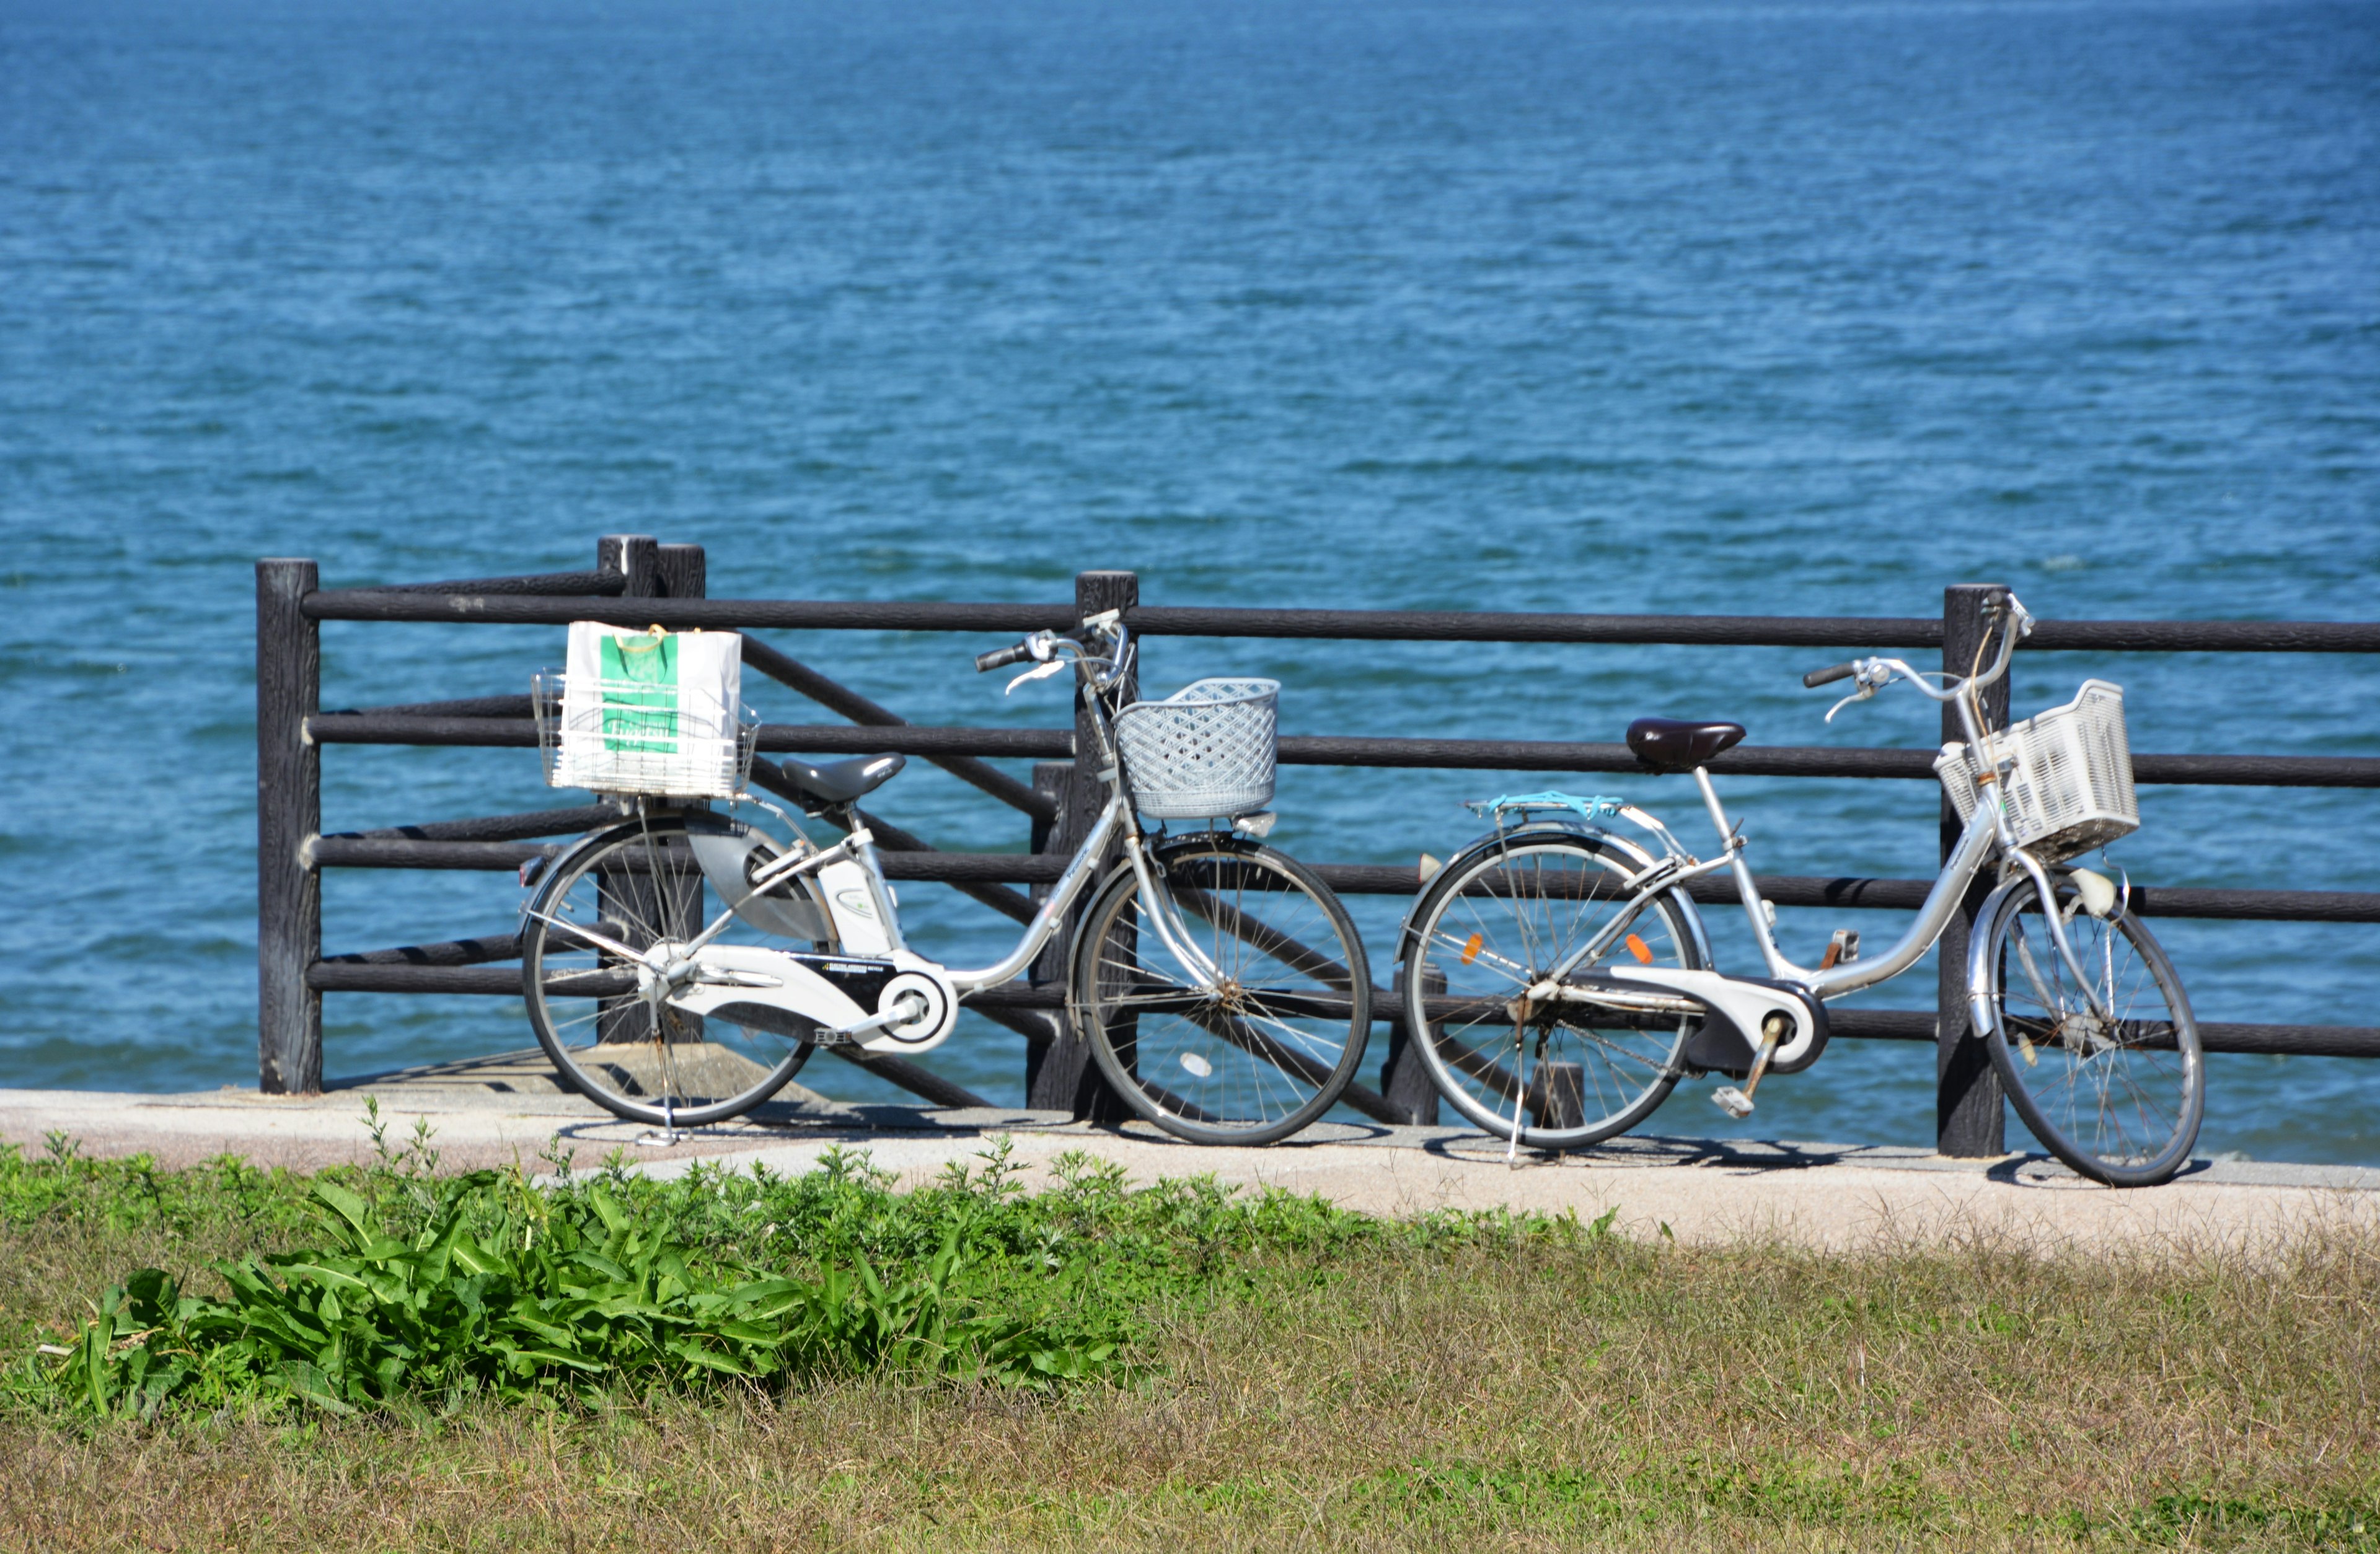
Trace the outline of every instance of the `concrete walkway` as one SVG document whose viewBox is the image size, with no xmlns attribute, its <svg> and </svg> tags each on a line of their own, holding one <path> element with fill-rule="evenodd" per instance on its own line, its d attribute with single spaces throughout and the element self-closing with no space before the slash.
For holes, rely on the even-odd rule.
<svg viewBox="0 0 2380 1554">
<path fill-rule="evenodd" d="M 1135 1182 L 1209 1174 L 1230 1184 L 1321 1195 L 1348 1207 L 1385 1214 L 1504 1208 L 1595 1217 L 1612 1208 L 1630 1233 L 1698 1242 L 1767 1235 L 1826 1249 L 1987 1237 L 2034 1246 L 2272 1245 L 2322 1223 L 2380 1227 L 2380 1170 L 2205 1160 L 2161 1189 L 2119 1194 L 2082 1181 L 2037 1154 L 1956 1161 L 1908 1147 L 1719 1141 L 1635 1135 L 1563 1157 L 1524 1154 L 1512 1168 L 1501 1142 L 1465 1129 L 1324 1124 L 1286 1144 L 1251 1149 L 1186 1147 L 1146 1126 L 1097 1129 L 1046 1112 L 841 1105 L 796 1087 L 754 1116 L 664 1142 L 560 1090 L 532 1053 L 352 1081 L 321 1098 L 269 1098 L 237 1088 L 177 1096 L 0 1089 L 0 1137 L 38 1153 L 54 1132 L 93 1157 L 145 1153 L 176 1167 L 232 1152 L 259 1164 L 310 1168 L 374 1159 L 364 1098 L 377 1098 L 389 1147 L 399 1147 L 425 1119 L 443 1170 L 518 1163 L 536 1172 L 565 1153 L 582 1169 L 622 1150 L 653 1175 L 676 1175 L 705 1158 L 792 1174 L 810 1168 L 828 1148 L 861 1149 L 914 1185 L 1008 1137 L 1028 1181 L 1046 1180 L 1052 1160 L 1075 1149 L 1122 1166 Z"/>
</svg>

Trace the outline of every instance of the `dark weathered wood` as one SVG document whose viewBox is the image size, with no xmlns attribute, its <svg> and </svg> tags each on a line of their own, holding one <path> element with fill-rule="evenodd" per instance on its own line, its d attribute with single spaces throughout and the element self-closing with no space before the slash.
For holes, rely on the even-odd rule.
<svg viewBox="0 0 2380 1554">
<path fill-rule="evenodd" d="M 1976 1158 L 1998 1156 L 2005 1151 L 2004 1097 L 1983 1040 L 1971 1026 L 1966 993 L 1967 948 L 1977 912 L 1991 890 L 1991 880 L 1978 874 L 1937 941 L 1937 1151 L 1945 1156 Z M 1953 585 L 1945 590 L 1942 662 L 1945 674 L 1963 676 L 1989 664 L 2007 624 L 1986 621 L 1985 605 L 2007 595 L 2004 584 Z M 2005 727 L 2009 720 L 2011 672 L 1981 693 L 1981 713 L 1988 728 Z M 1954 851 L 1965 826 L 1945 794 L 1940 807 L 1940 855 L 1946 861 Z M 1942 710 L 1943 740 L 1964 740 L 1964 726 L 1955 704 Z"/>
<path fill-rule="evenodd" d="M 747 633 L 743 636 L 744 662 L 861 725 L 871 727 L 912 727 L 906 720 L 810 668 Z M 929 756 L 932 762 L 1012 807 L 1044 820 L 1055 812 L 1050 798 L 969 755 Z"/>
<path fill-rule="evenodd" d="M 520 959 L 523 953 L 521 938 L 516 933 L 483 936 L 468 939 L 326 956 L 318 964 L 334 965 L 414 965 L 454 966 L 473 965 Z"/>
<path fill-rule="evenodd" d="M 1078 623 L 1072 605 L 987 602 L 723 600 L 553 600 L 470 593 L 411 594 L 383 589 L 323 590 L 310 597 L 306 609 L 312 619 L 405 622 L 470 621 L 490 624 L 565 625 L 579 618 L 637 627 L 658 624 L 671 629 L 762 630 L 941 630 L 1013 636 L 1041 629 L 1067 629 Z"/>
<path fill-rule="evenodd" d="M 1065 1018 L 1054 1040 L 1029 1054 L 1026 1076 L 1028 1105 L 1107 1123 L 1122 1123 L 1135 1114 L 1105 1082 L 1091 1057 L 1088 1036 Z M 1067 749 L 1046 752 L 1051 754 L 1083 753 L 1080 760 L 1036 766 L 1034 775 L 1037 791 L 1054 791 L 1059 808 L 1043 836 L 1046 856 L 1062 866 L 1089 833 L 1108 800 L 1094 755 L 1099 744 L 1088 715 L 1076 701 L 1075 725 Z M 1085 616 L 1110 609 L 1128 609 L 1137 601 L 1137 577 L 1131 572 L 1092 572 L 1077 574 L 1071 627 Z M 1033 977 L 1041 984 L 1064 983 L 1069 948 L 1089 901 L 1079 902 L 1037 964 Z M 1136 686 L 1128 683 L 1123 690 L 1125 700 L 1136 697 Z M 1101 867 L 1121 854 L 1113 847 Z"/>
<path fill-rule="evenodd" d="M 1476 612 L 1357 611 L 1143 606 L 1128 611 L 1124 620 L 1142 635 L 1329 639 L 1767 646 L 1830 650 L 1937 648 L 1944 642 L 1942 623 L 1922 618 L 1608 615 Z M 730 600 L 673 602 L 652 611 L 595 600 L 547 601 L 463 586 L 443 593 L 383 589 L 324 591 L 308 604 L 314 618 L 406 621 L 474 619 L 496 623 L 550 625 L 583 617 L 624 625 L 661 624 L 674 628 L 916 630 L 1014 633 L 1072 627 L 1077 618 L 1071 605 L 1053 603 Z M 2380 622 L 2043 621 L 2026 645 L 2026 650 L 2331 652 L 2380 652 Z"/>
<path fill-rule="evenodd" d="M 2213 1023 L 2200 1026 L 2201 1042 L 2206 1051 L 2380 1059 L 2380 1027 Z"/>
<path fill-rule="evenodd" d="M 1537 613 L 1143 606 L 1126 613 L 1126 624 L 1148 636 L 1381 640 L 1782 646 L 1828 649 L 1932 647 L 1940 641 L 1941 624 L 1927 618 L 1851 618 L 1694 615 L 1619 615 Z"/>
<path fill-rule="evenodd" d="M 1623 744 L 1287 735 L 1278 741 L 1281 764 L 1446 770 L 1604 771 L 1650 777 Z M 1067 730 L 881 724 L 860 727 L 766 723 L 758 732 L 762 751 L 829 755 L 895 753 L 919 756 L 953 769 L 968 757 L 1058 758 L 1074 754 L 1074 737 Z M 2143 784 L 2380 788 L 2380 758 L 2143 754 L 2134 757 L 2135 779 Z M 533 748 L 536 727 L 528 718 L 472 713 L 434 715 L 395 709 L 319 713 L 308 724 L 317 743 Z M 1852 747 L 1738 747 L 1707 763 L 1714 775 L 1934 781 L 1935 750 Z M 1014 807 L 1029 811 L 1029 800 L 1016 799 Z"/>
<path fill-rule="evenodd" d="M 1381 1068 L 1381 1093 L 1385 1103 L 1395 1111 L 1398 1122 L 1416 1125 L 1437 1125 L 1439 1120 L 1440 1097 L 1417 1041 L 1403 1014 L 1403 988 L 1401 971 L 1397 986 L 1384 1002 L 1376 1000 L 1376 1020 L 1386 1011 L 1390 1026 L 1388 1050 Z M 1448 985 L 1444 973 L 1434 967 L 1425 974 L 1424 995 L 1444 995 Z"/>
<path fill-rule="evenodd" d="M 1028 1107 L 1078 1114 L 1087 1082 L 1098 1081 L 1088 1047 L 1064 1011 L 1071 933 L 1063 928 L 1038 955 L 1029 971 L 1030 992 L 1050 1001 L 1047 1006 L 1055 1012 L 1051 1040 L 1028 1050 L 1025 1078 Z M 1054 808 L 1050 819 L 1033 826 L 1034 856 L 1011 862 L 1010 868 L 1029 867 L 1036 878 L 1030 898 L 1038 904 L 1045 899 L 1087 826 L 1070 808 L 1075 783 L 1073 761 L 1040 762 L 1033 768 L 1033 787 L 1050 798 Z"/>
<path fill-rule="evenodd" d="M 2380 652 L 2380 622 L 2206 621 L 2041 621 L 2019 650 L 2289 652 L 2357 653 Z"/>
<path fill-rule="evenodd" d="M 661 597 L 675 599 L 701 599 L 707 595 L 707 558 L 704 547 L 691 544 L 660 544 L 656 549 L 654 592 Z"/>
<path fill-rule="evenodd" d="M 440 870 L 514 871 L 531 860 L 559 856 L 566 844 L 490 841 L 447 841 L 343 835 L 315 838 L 307 853 L 315 868 L 407 868 Z"/>
<path fill-rule="evenodd" d="M 617 572 L 599 570 L 441 581 L 414 584 L 382 585 L 383 591 L 410 593 L 518 596 L 617 596 L 625 580 Z"/>
<path fill-rule="evenodd" d="M 2364 1026 L 2215 1023 L 2200 1024 L 2201 1045 L 2207 1052 L 2362 1058 L 2380 1058 L 2380 1028 Z M 1933 1012 L 1907 1010 L 1865 1010 L 1836 1008 L 1829 1014 L 1831 1035 L 1838 1038 L 1934 1041 L 1937 1017 Z"/>
<path fill-rule="evenodd" d="M 444 947 L 423 946 L 336 957 L 314 963 L 306 978 L 315 991 L 375 992 L 518 997 L 521 989 L 517 967 L 480 964 L 421 963 L 386 958 Z M 2210 1023 L 2200 1026 L 2205 1051 L 2380 1059 L 2380 1027 Z M 1932 1011 L 1837 1008 L 1830 1011 L 1830 1030 L 1834 1038 L 1935 1041 L 1937 1015 Z M 1010 1016 L 1061 1009 L 1064 1002 L 1062 988 L 1014 984 L 970 996 L 964 1007 L 1006 1024 Z M 565 996 L 610 996 L 635 990 L 633 972 L 557 974 L 548 981 L 549 991 Z M 1376 1019 L 1391 1020 L 1398 1005 L 1390 991 L 1375 989 Z M 1364 1089 L 1350 1099 L 1359 1110 L 1400 1104 Z M 1405 1116 L 1390 1114 L 1379 1120 L 1402 1123 Z M 466 944 L 502 942 L 492 940 L 459 941 Z"/>
<path fill-rule="evenodd" d="M 616 803 L 598 804 L 497 816 L 420 823 L 332 835 L 338 840 L 510 841 L 548 836 L 574 836 L 614 822 L 634 812 L 628 805 Z"/>
<path fill-rule="evenodd" d="M 521 997 L 523 975 L 518 965 L 451 965 L 326 961 L 314 963 L 307 974 L 308 985 L 316 991 L 404 993 L 407 994 Z M 544 981 L 549 996 L 608 998 L 635 993 L 638 981 L 634 971 L 620 969 L 549 973 Z"/>
<path fill-rule="evenodd" d="M 522 693 L 452 699 L 361 709 L 338 709 L 334 715 L 374 717 L 530 719 L 534 716 L 531 696 Z"/>
<path fill-rule="evenodd" d="M 306 736 L 306 720 L 319 707 L 319 627 L 302 613 L 302 601 L 318 585 L 318 568 L 310 559 L 273 558 L 257 562 L 258 884 L 260 1087 L 268 1094 L 317 1094 L 322 1083 L 321 996 L 307 984 L 307 970 L 321 955 L 321 880 L 307 854 L 320 825 L 320 751 Z"/>
<path fill-rule="evenodd" d="M 543 612 L 550 624 L 565 624 L 577 619 L 599 619 L 616 625 L 637 625 L 654 624 L 638 613 L 650 607 L 638 601 L 649 601 L 660 593 L 659 543 L 653 537 L 641 535 L 608 535 L 598 540 L 598 569 L 621 577 L 621 602 L 612 607 L 613 614 L 600 613 L 606 607 L 595 601 L 518 601 L 519 605 Z"/>
</svg>

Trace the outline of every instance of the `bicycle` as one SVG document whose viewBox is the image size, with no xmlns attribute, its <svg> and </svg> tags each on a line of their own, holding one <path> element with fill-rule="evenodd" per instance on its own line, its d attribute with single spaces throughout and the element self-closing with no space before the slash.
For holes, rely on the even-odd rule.
<svg viewBox="0 0 2380 1554">
<path fill-rule="evenodd" d="M 1428 877 L 1400 933 L 1400 998 L 1437 1089 L 1470 1123 L 1518 1147 L 1560 1150 L 1590 1145 L 1637 1126 L 1684 1076 L 1726 1075 L 1712 1099 L 1736 1119 L 1751 1115 L 1762 1078 L 1806 1070 L 1828 1043 L 1827 1003 L 1905 972 L 1937 941 L 1979 872 L 1996 867 L 1996 881 L 1976 919 L 1966 967 L 1969 1015 L 2013 1105 L 2042 1145 L 2080 1174 L 2116 1186 L 2168 1181 L 2187 1159 L 2204 1116 L 2204 1063 L 2197 1026 L 2172 962 L 2129 907 L 2131 887 L 2068 861 L 2138 828 L 2119 686 L 2087 680 L 2072 702 L 1997 733 L 1985 727 L 1979 692 L 2000 678 L 2034 620 L 2011 593 L 1986 607 L 1990 627 L 1967 676 L 1922 674 L 1898 659 L 1873 657 L 1811 672 L 1809 687 L 1852 678 L 1857 686 L 1827 717 L 1900 681 L 1958 709 L 1968 738 L 1945 747 L 1936 769 L 1966 823 L 1909 930 L 1879 957 L 1860 959 L 1857 933 L 1838 929 L 1814 969 L 1789 961 L 1706 764 L 1744 736 L 1740 723 L 1641 718 L 1626 735 L 1640 762 L 1659 772 L 1691 771 L 1722 846 L 1717 857 L 1695 858 L 1655 816 L 1621 798 L 1548 793 L 1499 797 L 1470 807 L 1495 826 Z M 1729 870 L 1766 963 L 1764 977 L 1720 973 L 1685 884 Z M 1602 823 L 1616 819 L 1645 833 L 1644 844 Z M 1997 661 L 1981 667 L 1996 631 Z"/>
<path fill-rule="evenodd" d="M 580 839 L 543 868 L 523 910 L 523 990 L 539 1042 L 570 1087 L 617 1115 L 674 1130 L 737 1116 L 778 1093 L 820 1045 L 910 1057 L 941 1045 L 968 996 L 1020 977 L 1087 894 L 1068 953 L 1067 1010 L 1102 1074 L 1140 1117 L 1193 1142 L 1261 1144 L 1291 1135 L 1334 1105 L 1359 1065 L 1371 1018 L 1369 968 L 1352 919 L 1318 875 L 1259 840 L 1271 830 L 1276 683 L 1203 680 L 1166 701 L 1121 704 L 1135 648 L 1114 611 L 1063 634 L 1042 632 L 976 659 L 978 673 L 1031 662 L 1007 688 L 1073 668 L 1108 799 L 1014 946 L 990 965 L 954 969 L 912 952 L 857 801 L 903 769 L 899 755 L 779 766 L 805 812 L 847 832 L 820 847 L 784 809 L 747 792 L 755 734 L 749 722 L 722 746 L 722 795 L 771 812 L 791 831 L 790 841 L 677 795 L 638 795 L 632 817 Z M 536 686 L 551 781 L 559 773 L 566 686 L 549 674 Z M 1196 816 L 1209 829 L 1167 837 L 1162 820 Z M 1112 846 L 1123 856 L 1093 883 Z M 605 713 L 650 722 L 666 713 Z"/>
</svg>

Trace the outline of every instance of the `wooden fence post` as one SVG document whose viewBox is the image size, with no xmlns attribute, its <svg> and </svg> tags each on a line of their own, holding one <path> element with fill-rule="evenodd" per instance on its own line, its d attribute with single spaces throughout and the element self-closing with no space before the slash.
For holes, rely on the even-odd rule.
<svg viewBox="0 0 2380 1554">
<path fill-rule="evenodd" d="M 667 598 L 696 599 L 707 597 L 707 561 L 704 548 L 697 544 L 661 544 L 654 547 L 656 555 L 654 592 Z"/>
<path fill-rule="evenodd" d="M 1384 1099 L 1401 1112 L 1407 1124 L 1435 1126 L 1440 1123 L 1439 1093 L 1429 1074 L 1415 1033 L 1408 1026 L 1402 1009 L 1402 974 L 1400 970 L 1396 983 L 1400 1005 L 1392 1015 L 1387 1053 L 1381 1067 L 1380 1087 Z M 1425 972 L 1423 985 L 1425 995 L 1445 995 L 1448 982 L 1442 970 L 1433 966 Z"/>
<path fill-rule="evenodd" d="M 1027 1053 L 1027 1107 L 1067 1111 L 1074 1117 L 1105 1123 L 1123 1122 L 1135 1114 L 1104 1081 L 1091 1057 L 1087 1043 L 1068 1019 L 1061 1019 L 1058 1038 Z M 1048 851 L 1069 856 L 1092 827 L 1107 801 L 1106 788 L 1096 768 L 1096 738 L 1078 702 L 1075 742 L 1078 759 L 1072 763 L 1044 763 L 1035 768 L 1036 789 L 1059 785 L 1060 811 L 1041 840 Z M 1075 604 L 1081 615 L 1131 607 L 1138 602 L 1136 573 L 1094 570 L 1076 575 Z M 1080 922 L 1083 905 L 1078 905 L 1036 967 L 1036 981 L 1063 980 L 1071 936 Z M 1123 686 L 1126 701 L 1136 696 L 1136 674 Z"/>
<path fill-rule="evenodd" d="M 631 598 L 655 597 L 662 593 L 660 547 L 653 537 L 638 535 L 613 535 L 600 537 L 598 544 L 598 569 L 616 573 L 625 579 L 621 597 Z"/>
<path fill-rule="evenodd" d="M 1966 993 L 1966 962 L 1975 917 L 1993 881 L 1979 875 L 1942 934 L 1937 948 L 1937 1151 L 1946 1157 L 1985 1158 L 2005 1154 L 2003 1092 L 1982 1039 L 1971 1027 Z M 1990 633 L 1983 613 L 1987 599 L 2007 592 L 2004 585 L 1961 584 L 1945 589 L 1942 669 L 1961 677 L 1972 672 L 1988 634 L 1997 651 L 1997 634 Z M 1988 727 L 2005 727 L 2009 720 L 2010 674 L 1983 692 L 1984 715 Z M 1940 807 L 1940 856 L 1949 859 L 1965 828 L 1945 794 Z M 1955 705 L 1945 705 L 1942 714 L 1943 739 L 1963 741 L 1966 734 Z"/>
<path fill-rule="evenodd" d="M 302 613 L 302 599 L 320 585 L 317 565 L 310 559 L 267 558 L 256 563 L 258 621 L 256 665 L 258 754 L 259 977 L 260 1089 L 266 1094 L 318 1094 L 322 1081 L 321 994 L 308 987 L 308 971 L 321 956 L 321 886 L 310 851 L 320 831 L 320 751 L 307 732 L 307 717 L 319 710 L 319 625 Z"/>
</svg>

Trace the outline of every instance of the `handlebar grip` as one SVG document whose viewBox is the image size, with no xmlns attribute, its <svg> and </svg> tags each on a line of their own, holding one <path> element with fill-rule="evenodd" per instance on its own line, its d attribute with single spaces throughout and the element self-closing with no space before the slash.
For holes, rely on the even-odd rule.
<svg viewBox="0 0 2380 1554">
<path fill-rule="evenodd" d="M 1857 662 L 1847 662 L 1810 672 L 1802 676 L 1805 687 L 1814 688 L 1854 675 L 1857 672 Z"/>
<path fill-rule="evenodd" d="M 1003 649 L 993 650 L 978 655 L 974 661 L 977 671 L 981 674 L 1033 659 L 1031 648 L 1027 642 L 1019 642 Z"/>
</svg>

